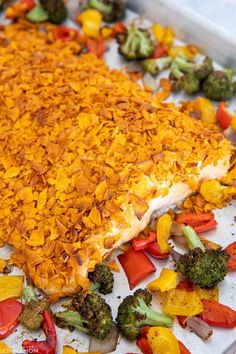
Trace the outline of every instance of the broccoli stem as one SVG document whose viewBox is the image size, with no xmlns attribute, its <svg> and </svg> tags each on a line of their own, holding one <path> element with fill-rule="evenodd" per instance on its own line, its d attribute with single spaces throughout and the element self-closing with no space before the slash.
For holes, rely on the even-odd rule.
<svg viewBox="0 0 236 354">
<path fill-rule="evenodd" d="M 179 56 L 175 58 L 174 62 L 178 67 L 181 70 L 188 73 L 192 73 L 196 67 L 196 64 L 188 62 L 183 58 Z"/>
<path fill-rule="evenodd" d="M 26 286 L 23 290 L 23 298 L 25 303 L 30 303 L 32 301 L 38 301 L 38 298 L 34 287 L 32 286 Z"/>
<path fill-rule="evenodd" d="M 149 325 L 150 326 L 157 326 L 168 327 L 172 325 L 173 323 L 173 319 L 170 317 L 163 314 L 161 314 L 149 308 L 143 299 L 140 299 L 139 302 L 139 307 L 138 305 L 137 311 L 141 314 L 146 316 L 146 318 L 144 320 L 140 321 L 141 326 Z"/>
<path fill-rule="evenodd" d="M 87 328 L 86 329 L 86 325 L 88 322 L 82 319 L 78 312 L 72 311 L 65 311 L 61 312 L 57 312 L 53 314 L 55 315 L 58 325 L 63 328 L 64 327 L 73 327 L 85 333 L 89 334 L 89 332 Z"/>
<path fill-rule="evenodd" d="M 142 67 L 146 73 L 147 72 L 148 72 L 153 75 L 156 75 L 161 71 L 167 68 L 171 63 L 171 58 L 169 57 L 160 57 L 162 58 L 152 59 L 146 59 L 142 61 Z"/>
<path fill-rule="evenodd" d="M 174 65 L 173 65 L 171 69 L 171 72 L 174 77 L 179 80 L 184 74 Z"/>
<path fill-rule="evenodd" d="M 103 1 L 100 0 L 90 0 L 89 2 L 89 6 L 95 9 L 96 9 L 103 14 L 108 15 L 110 15 L 111 14 L 113 9 L 111 4 L 106 4 L 101 2 Z"/>
<path fill-rule="evenodd" d="M 200 240 L 200 239 L 193 228 L 189 226 L 183 226 L 182 229 L 184 236 L 187 241 L 188 245 L 191 250 L 196 248 L 200 248 L 203 251 L 205 251 L 205 247 L 204 246 Z"/>
<path fill-rule="evenodd" d="M 92 292 L 99 290 L 99 289 L 101 285 L 98 283 L 91 283 L 89 290 Z"/>
</svg>

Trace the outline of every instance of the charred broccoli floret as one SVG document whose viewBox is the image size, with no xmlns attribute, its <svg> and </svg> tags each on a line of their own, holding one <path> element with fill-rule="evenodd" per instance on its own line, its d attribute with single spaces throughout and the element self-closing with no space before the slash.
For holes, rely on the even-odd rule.
<svg viewBox="0 0 236 354">
<path fill-rule="evenodd" d="M 150 74 L 154 76 L 158 74 L 161 71 L 169 67 L 171 63 L 171 58 L 169 57 L 160 57 L 162 58 L 152 59 L 146 59 L 142 61 L 142 67 L 145 72 L 149 72 Z"/>
<path fill-rule="evenodd" d="M 66 19 L 67 15 L 67 9 L 63 0 L 40 0 L 40 3 L 45 11 L 48 15 L 50 21 L 55 24 L 61 24 Z"/>
<path fill-rule="evenodd" d="M 176 268 L 178 272 L 185 276 L 194 284 L 202 288 L 207 289 L 211 289 L 215 287 L 218 283 L 222 281 L 227 273 L 227 262 L 229 258 L 228 254 L 223 250 L 221 248 L 216 250 L 206 249 L 201 242 L 199 238 L 193 229 L 189 225 L 182 228 L 184 235 L 187 240 L 188 244 L 191 249 L 188 253 L 180 256 L 176 264 Z"/>
<path fill-rule="evenodd" d="M 234 90 L 234 86 L 232 82 L 232 71 L 230 70 L 225 70 L 223 71 L 213 71 L 208 77 L 203 84 L 203 90 L 207 98 L 218 101 L 225 101 L 229 99 L 233 96 Z"/>
<path fill-rule="evenodd" d="M 106 303 L 99 295 L 94 293 L 90 293 L 86 294 L 80 293 L 64 306 L 67 308 L 67 311 L 53 313 L 57 326 L 64 328 L 66 327 L 72 329 L 76 328 L 78 330 L 102 340 L 110 333 L 112 326 L 113 318 L 112 320 L 111 308 Z"/>
<path fill-rule="evenodd" d="M 89 0 L 87 6 L 91 8 L 93 8 L 99 11 L 102 15 L 105 22 L 113 22 L 121 20 L 124 17 L 125 13 L 125 4 L 123 0 Z"/>
<path fill-rule="evenodd" d="M 128 29 L 127 33 L 123 33 L 117 36 L 116 38 L 119 44 L 119 53 L 129 60 L 139 59 L 143 59 L 148 58 L 154 53 L 155 47 L 150 34 L 146 29 L 141 29 L 133 25 Z"/>
<path fill-rule="evenodd" d="M 98 264 L 97 266 L 96 264 L 94 271 L 89 273 L 88 275 L 89 279 L 92 283 L 90 289 L 91 290 L 93 291 L 98 290 L 100 293 L 105 295 L 111 293 L 113 289 L 114 279 L 114 278 L 113 274 L 107 265 L 103 264 Z"/>
<path fill-rule="evenodd" d="M 144 326 L 161 326 L 168 327 L 173 324 L 173 319 L 163 314 L 158 313 L 150 308 L 152 297 L 151 293 L 147 290 L 138 289 L 140 290 L 135 291 L 133 295 L 128 296 L 123 300 L 118 309 L 117 322 L 118 328 L 124 337 L 125 337 L 130 341 L 134 341 L 138 337 L 140 328 Z"/>
<path fill-rule="evenodd" d="M 39 300 L 35 290 L 32 286 L 27 286 L 23 291 L 23 298 L 25 305 L 23 311 L 20 316 L 20 322 L 27 328 L 31 330 L 38 330 L 41 326 L 43 319 L 43 317 L 42 312 L 49 307 L 48 303 L 45 299 Z"/>
</svg>

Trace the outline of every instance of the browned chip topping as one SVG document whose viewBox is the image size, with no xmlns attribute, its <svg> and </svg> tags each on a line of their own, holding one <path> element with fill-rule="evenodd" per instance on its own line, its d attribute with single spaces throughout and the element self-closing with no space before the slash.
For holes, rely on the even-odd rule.
<svg viewBox="0 0 236 354">
<path fill-rule="evenodd" d="M 152 198 L 167 194 L 171 185 L 180 181 L 188 183 L 194 191 L 198 186 L 193 177 L 199 174 L 198 162 L 204 161 L 202 167 L 217 162 L 220 158 L 230 156 L 230 144 L 215 127 L 211 132 L 199 122 L 178 111 L 174 106 L 163 106 L 137 84 L 131 81 L 124 73 L 115 70 L 109 71 L 104 62 L 89 54 L 78 57 L 74 54 L 78 49 L 78 45 L 72 42 L 65 45 L 59 42 L 51 43 L 47 33 L 20 23 L 6 27 L 4 31 L 5 45 L 0 47 L 0 184 L 1 188 L 0 209 L 0 239 L 14 246 L 13 262 L 33 278 L 35 284 L 53 298 L 76 292 L 82 287 L 86 289 L 89 285 L 86 275 L 88 269 L 92 269 L 96 263 L 101 261 L 104 248 L 111 249 L 122 235 L 111 235 L 114 225 L 123 229 L 130 226 L 129 214 L 141 220 Z"/>
</svg>

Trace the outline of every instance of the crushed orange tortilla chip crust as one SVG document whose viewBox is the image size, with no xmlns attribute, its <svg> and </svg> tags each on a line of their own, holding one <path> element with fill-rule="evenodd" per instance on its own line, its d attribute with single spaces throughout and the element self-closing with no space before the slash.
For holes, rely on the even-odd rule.
<svg viewBox="0 0 236 354">
<path fill-rule="evenodd" d="M 32 277 L 34 283 L 53 299 L 88 288 L 87 270 L 92 269 L 96 263 L 102 261 L 102 249 L 110 250 L 122 235 L 108 237 L 114 221 L 123 228 L 129 225 L 127 210 L 133 210 L 137 218 L 141 219 L 148 208 L 148 202 L 155 197 L 167 194 L 170 186 L 180 181 L 188 183 L 194 192 L 197 186 L 192 177 L 198 173 L 197 162 L 204 161 L 203 165 L 216 164 L 221 156 L 229 156 L 231 145 L 215 127 L 211 132 L 199 122 L 178 111 L 173 105 L 162 105 L 146 91 L 121 71 L 109 70 L 103 61 L 90 54 L 78 57 L 79 44 L 72 41 L 66 45 L 59 41 L 52 43 L 46 27 L 43 31 L 22 21 L 2 29 L 0 35 L 0 104 L 1 108 L 0 125 L 0 241 L 10 243 L 14 249 L 12 261 Z M 164 181 L 168 181 L 168 186 L 160 186 Z"/>
</svg>

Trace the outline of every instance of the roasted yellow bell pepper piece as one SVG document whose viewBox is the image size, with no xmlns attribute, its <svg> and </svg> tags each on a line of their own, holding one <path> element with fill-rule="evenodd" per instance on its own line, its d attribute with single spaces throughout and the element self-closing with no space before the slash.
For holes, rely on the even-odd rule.
<svg viewBox="0 0 236 354">
<path fill-rule="evenodd" d="M 113 33 L 113 29 L 109 27 L 102 27 L 100 33 L 101 31 L 101 35 L 104 39 L 108 39 L 112 37 Z"/>
<path fill-rule="evenodd" d="M 0 342 L 0 353 L 3 354 L 11 354 L 13 353 L 12 349 L 3 342 Z"/>
<path fill-rule="evenodd" d="M 4 259 L 0 259 L 0 272 L 1 274 L 6 266 L 6 261 Z"/>
<path fill-rule="evenodd" d="M 236 117 L 235 115 L 232 119 L 231 124 L 232 129 L 235 131 L 236 131 Z"/>
<path fill-rule="evenodd" d="M 157 226 L 157 242 L 160 248 L 161 252 L 166 253 L 167 253 L 170 251 L 170 247 L 168 243 L 168 241 L 170 237 L 170 233 L 172 224 L 172 220 L 170 215 L 168 214 L 164 214 L 158 219 Z"/>
<path fill-rule="evenodd" d="M 2 301 L 9 298 L 17 298 L 21 297 L 23 288 L 23 283 L 24 277 L 22 276 L 1 276 L 0 279 L 0 301 Z"/>
<path fill-rule="evenodd" d="M 96 10 L 92 9 L 88 9 L 83 12 L 77 17 L 77 21 L 82 24 L 82 29 L 84 33 L 90 37 L 97 38 L 99 35 L 100 28 L 102 21 L 102 17 L 101 13 Z"/>
<path fill-rule="evenodd" d="M 196 55 L 198 52 L 197 48 L 193 46 L 189 45 L 180 46 L 180 45 L 178 46 L 171 46 L 168 50 L 168 55 L 172 58 L 174 58 L 180 55 L 186 57 L 190 59 L 193 59 Z"/>
<path fill-rule="evenodd" d="M 61 354 L 78 354 L 78 352 L 71 347 L 69 346 L 64 346 L 63 349 L 63 353 Z"/>
<path fill-rule="evenodd" d="M 163 39 L 165 34 L 165 30 L 164 27 L 159 24 L 153 24 L 152 27 L 152 31 L 154 36 L 158 42 L 161 42 Z"/>
<path fill-rule="evenodd" d="M 212 124 L 216 123 L 216 114 L 214 106 L 211 101 L 203 97 L 197 97 L 195 101 L 194 107 L 195 109 L 200 111 L 201 113 L 201 121 L 204 123 Z"/>
<path fill-rule="evenodd" d="M 174 271 L 167 268 L 163 268 L 161 272 L 160 277 L 155 280 L 151 282 L 147 285 L 147 289 L 151 291 L 158 291 L 165 292 L 177 287 L 177 273 Z"/>
<path fill-rule="evenodd" d="M 175 37 L 174 34 L 173 30 L 169 27 L 164 27 L 159 24 L 153 24 L 152 29 L 153 34 L 157 41 L 161 44 L 165 46 L 170 46 L 173 41 Z"/>
<path fill-rule="evenodd" d="M 178 342 L 176 338 L 170 329 L 161 327 L 151 327 L 148 332 L 147 336 L 148 342 L 152 350 L 153 354 L 180 354 L 180 352 Z"/>
<path fill-rule="evenodd" d="M 177 315 L 184 316 L 194 316 L 200 313 L 204 310 L 200 299 L 198 296 L 196 291 L 187 291 L 183 289 L 173 289 L 169 291 L 164 303 L 163 307 L 163 311 L 167 314 L 173 316 Z"/>
<path fill-rule="evenodd" d="M 196 286 L 194 286 L 194 290 L 197 294 L 200 299 L 201 300 L 206 299 L 204 300 L 214 301 L 218 302 L 219 300 L 219 290 L 217 286 L 212 289 L 202 289 Z"/>
<path fill-rule="evenodd" d="M 78 352 L 71 347 L 69 346 L 64 346 L 63 349 L 63 353 L 61 354 L 102 354 L 99 352 Z"/>
</svg>

